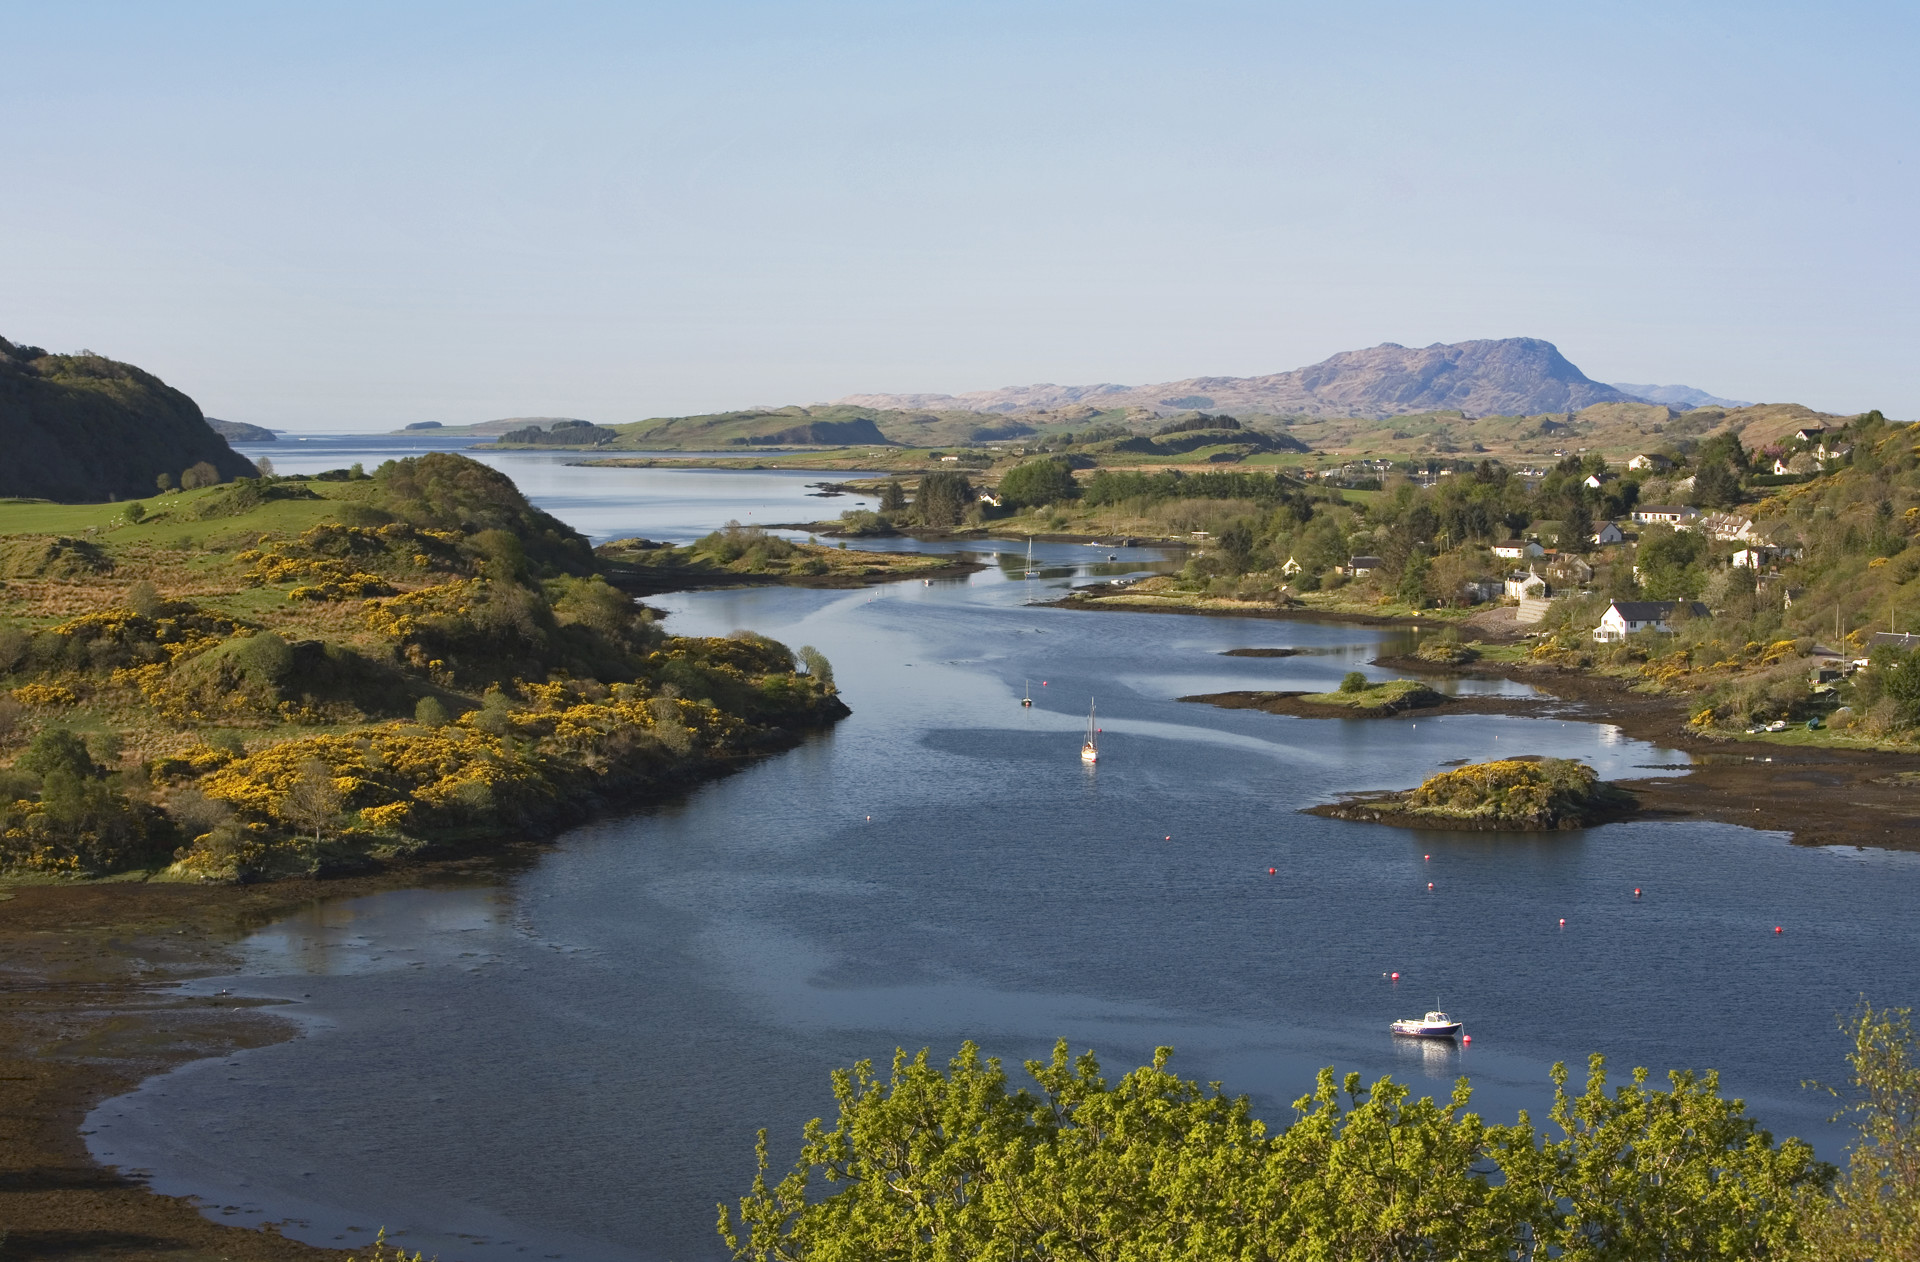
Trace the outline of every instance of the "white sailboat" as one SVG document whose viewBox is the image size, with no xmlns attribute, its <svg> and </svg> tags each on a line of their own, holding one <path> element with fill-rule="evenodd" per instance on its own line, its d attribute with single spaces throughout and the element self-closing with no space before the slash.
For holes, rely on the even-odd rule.
<svg viewBox="0 0 1920 1262">
<path fill-rule="evenodd" d="M 1096 714 L 1094 703 L 1090 700 L 1089 722 L 1086 737 L 1081 752 L 1081 758 L 1083 762 L 1091 764 L 1097 762 L 1098 756 Z"/>
<path fill-rule="evenodd" d="M 1026 681 L 1026 687 L 1021 704 L 1023 708 L 1031 708 L 1033 704 L 1031 696 L 1030 679 Z"/>
</svg>

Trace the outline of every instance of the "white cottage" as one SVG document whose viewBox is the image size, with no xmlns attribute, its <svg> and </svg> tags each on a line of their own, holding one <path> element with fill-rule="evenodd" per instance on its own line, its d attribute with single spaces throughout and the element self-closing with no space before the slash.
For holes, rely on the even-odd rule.
<svg viewBox="0 0 1920 1262">
<path fill-rule="evenodd" d="M 1632 634 L 1649 631 L 1666 635 L 1672 632 L 1671 622 L 1676 613 L 1684 607 L 1692 616 L 1708 616 L 1707 606 L 1696 602 L 1664 601 L 1617 601 L 1611 601 L 1591 635 L 1597 642 L 1617 642 Z"/>
</svg>

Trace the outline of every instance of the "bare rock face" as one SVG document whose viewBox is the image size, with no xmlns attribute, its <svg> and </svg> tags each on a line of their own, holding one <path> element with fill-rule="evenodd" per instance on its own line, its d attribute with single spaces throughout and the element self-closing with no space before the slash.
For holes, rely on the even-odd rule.
<svg viewBox="0 0 1920 1262">
<path fill-rule="evenodd" d="M 1135 387 L 1106 383 L 1090 386 L 1038 385 L 956 395 L 857 395 L 838 402 L 877 408 L 939 408 L 1011 413 L 1088 404 L 1102 408 L 1133 406 L 1165 412 L 1199 407 L 1222 412 L 1247 411 L 1306 416 L 1383 417 L 1456 409 L 1470 416 L 1573 412 L 1600 403 L 1641 402 L 1634 396 L 1587 377 L 1549 342 L 1531 338 L 1508 338 L 1410 348 L 1390 343 L 1365 350 L 1344 352 L 1302 369 L 1256 377 L 1206 377 Z"/>
</svg>

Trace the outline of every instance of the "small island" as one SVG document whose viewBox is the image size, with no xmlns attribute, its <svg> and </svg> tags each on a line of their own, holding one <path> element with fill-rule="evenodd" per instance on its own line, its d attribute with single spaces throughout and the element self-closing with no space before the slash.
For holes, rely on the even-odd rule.
<svg viewBox="0 0 1920 1262">
<path fill-rule="evenodd" d="M 983 568 L 979 562 L 956 559 L 948 554 L 873 551 L 790 540 L 757 527 L 732 522 L 689 545 L 677 546 L 643 539 L 615 540 L 594 550 L 608 581 L 629 594 L 643 596 L 671 590 L 767 584 L 848 588 L 908 579 L 961 576 Z"/>
<path fill-rule="evenodd" d="M 1465 766 L 1438 773 L 1413 790 L 1351 796 L 1343 801 L 1309 808 L 1307 812 L 1333 818 L 1417 828 L 1526 832 L 1576 829 L 1621 818 L 1638 805 L 1630 793 L 1600 780 L 1593 768 L 1574 760 L 1526 756 Z"/>
</svg>

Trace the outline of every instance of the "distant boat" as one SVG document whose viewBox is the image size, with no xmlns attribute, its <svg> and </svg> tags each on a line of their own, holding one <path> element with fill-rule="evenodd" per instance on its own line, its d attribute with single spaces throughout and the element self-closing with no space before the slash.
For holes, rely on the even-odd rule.
<svg viewBox="0 0 1920 1262">
<path fill-rule="evenodd" d="M 1082 761 L 1090 764 L 1097 762 L 1098 757 L 1096 715 L 1094 704 L 1090 699 L 1089 723 L 1085 740 L 1081 753 Z"/>
<path fill-rule="evenodd" d="M 1033 703 L 1030 693 L 1030 678 L 1026 683 L 1025 691 L 1021 705 L 1030 709 Z"/>
<path fill-rule="evenodd" d="M 1423 1018 L 1395 1020 L 1391 1026 L 1391 1032 L 1396 1035 L 1421 1038 L 1452 1039 L 1462 1030 L 1462 1023 L 1455 1021 L 1444 1011 L 1428 1011 Z"/>
</svg>

